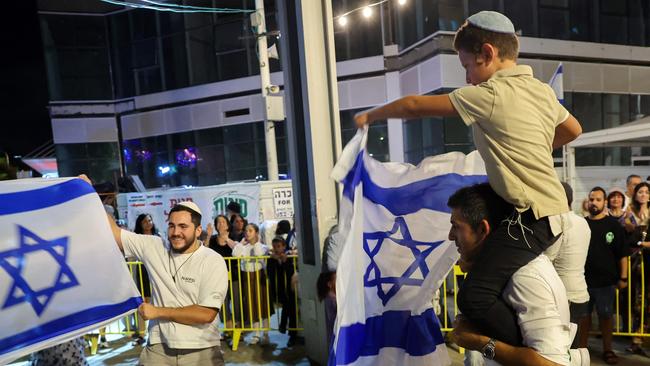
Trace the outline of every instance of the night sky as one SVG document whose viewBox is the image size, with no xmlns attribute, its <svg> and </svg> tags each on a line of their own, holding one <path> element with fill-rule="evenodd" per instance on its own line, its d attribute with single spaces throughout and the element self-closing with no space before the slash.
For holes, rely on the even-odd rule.
<svg viewBox="0 0 650 366">
<path fill-rule="evenodd" d="M 27 154 L 52 138 L 51 127 L 47 110 L 48 96 L 46 74 L 37 13 L 36 0 L 3 1 L 3 10 L 0 14 L 0 90 L 0 112 L 2 129 L 0 133 L 0 150 L 7 152 L 10 156 Z"/>
</svg>

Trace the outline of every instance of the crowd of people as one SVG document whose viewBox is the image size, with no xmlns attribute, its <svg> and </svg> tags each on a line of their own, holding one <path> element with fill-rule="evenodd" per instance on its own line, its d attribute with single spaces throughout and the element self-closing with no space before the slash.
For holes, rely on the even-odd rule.
<svg viewBox="0 0 650 366">
<path fill-rule="evenodd" d="M 453 43 L 470 86 L 459 88 L 448 94 L 406 97 L 355 115 L 355 122 L 360 128 L 374 121 L 396 118 L 458 116 L 473 130 L 474 142 L 486 166 L 489 183 L 462 188 L 453 194 L 446 203 L 452 211 L 449 239 L 455 242 L 460 255 L 459 265 L 467 275 L 458 294 L 458 306 L 462 314 L 456 318 L 449 340 L 482 356 L 482 361 L 514 365 L 588 365 L 590 356 L 586 349 L 594 309 L 598 316 L 602 336 L 604 361 L 610 364 L 619 362 L 611 347 L 616 288 L 632 301 L 621 305 L 632 310 L 624 322 L 631 332 L 639 331 L 647 312 L 648 292 L 641 284 L 650 268 L 638 265 L 647 254 L 649 184 L 636 174 L 627 178 L 627 190 L 592 188 L 586 201 L 584 222 L 569 211 L 574 196 L 570 187 L 561 184 L 553 167 L 552 151 L 574 140 L 582 131 L 580 124 L 559 102 L 551 87 L 533 77 L 532 67 L 517 64 L 519 43 L 513 23 L 501 13 L 485 11 L 470 16 L 457 32 Z M 270 246 L 260 240 L 260 227 L 241 218 L 235 205 L 229 205 L 226 215 L 217 217 L 202 243 L 201 210 L 193 202 L 181 202 L 171 209 L 168 217 L 167 246 L 159 236 L 137 234 L 121 229 L 109 218 L 115 241 L 125 255 L 143 262 L 153 287 L 151 302 L 143 302 L 138 311 L 141 318 L 149 321 L 149 339 L 140 356 L 140 364 L 224 364 L 216 320 L 220 308 L 225 307 L 225 323 L 255 330 L 248 343 L 268 343 L 267 326 L 273 309 L 264 293 L 273 293 L 269 300 L 282 304 L 280 330 L 290 330 L 296 324 L 295 294 L 296 268 L 288 258 L 296 246 L 289 223 L 279 223 Z M 325 267 L 318 281 L 318 293 L 327 308 L 329 329 L 336 309 L 336 268 Z M 632 339 L 629 352 L 644 353 L 638 339 Z M 229 288 L 228 273 L 235 274 Z M 289 284 L 277 288 L 272 284 Z M 328 332 L 328 343 L 334 335 Z"/>
<path fill-rule="evenodd" d="M 584 273 L 590 295 L 589 306 L 580 322 L 579 345 L 586 348 L 591 322 L 591 313 L 595 308 L 599 321 L 605 360 L 613 364 L 617 357 L 612 349 L 612 334 L 614 330 L 626 333 L 648 333 L 647 318 L 650 312 L 647 284 L 649 279 L 647 266 L 642 266 L 650 257 L 646 248 L 650 248 L 650 240 L 647 236 L 649 212 L 648 205 L 650 184 L 638 175 L 631 175 L 626 178 L 627 189 L 611 188 L 608 193 L 603 187 L 595 187 L 589 191 L 586 217 L 590 230 L 589 250 L 586 260 Z M 627 351 L 634 354 L 647 355 L 642 346 L 640 337 L 632 337 Z M 618 304 L 615 295 L 615 289 L 619 289 Z"/>
</svg>

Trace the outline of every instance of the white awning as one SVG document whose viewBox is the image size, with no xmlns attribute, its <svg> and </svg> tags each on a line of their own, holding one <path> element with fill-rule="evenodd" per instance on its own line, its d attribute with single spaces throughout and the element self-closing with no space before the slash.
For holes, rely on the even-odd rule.
<svg viewBox="0 0 650 366">
<path fill-rule="evenodd" d="M 575 140 L 569 143 L 569 147 L 575 148 L 592 147 L 619 147 L 642 146 L 650 146 L 650 115 L 641 119 L 615 127 L 601 130 L 584 133 Z"/>
</svg>

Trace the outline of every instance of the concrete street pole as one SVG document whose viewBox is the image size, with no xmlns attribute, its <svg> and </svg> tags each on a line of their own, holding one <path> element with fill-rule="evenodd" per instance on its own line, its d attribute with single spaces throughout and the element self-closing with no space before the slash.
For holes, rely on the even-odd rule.
<svg viewBox="0 0 650 366">
<path fill-rule="evenodd" d="M 268 100 L 269 92 L 272 86 L 270 80 L 270 72 L 267 45 L 267 32 L 265 23 L 264 0 L 255 0 L 256 12 L 251 15 L 251 24 L 256 27 L 258 58 L 260 70 L 261 86 L 262 96 L 266 110 L 264 123 L 266 152 L 268 179 L 270 181 L 278 180 L 277 152 L 274 126 L 274 122 L 268 118 L 269 105 Z"/>
</svg>

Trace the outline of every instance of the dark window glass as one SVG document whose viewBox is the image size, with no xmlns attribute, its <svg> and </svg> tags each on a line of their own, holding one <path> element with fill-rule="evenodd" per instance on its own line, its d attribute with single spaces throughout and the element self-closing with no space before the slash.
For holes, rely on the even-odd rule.
<svg viewBox="0 0 650 366">
<path fill-rule="evenodd" d="M 139 69 L 134 70 L 136 78 L 136 89 L 139 94 L 145 94 L 158 92 L 162 90 L 162 83 L 160 67 L 155 67 Z"/>
<path fill-rule="evenodd" d="M 586 41 L 594 41 L 595 25 L 592 19 L 592 0 L 572 0 L 570 3 L 570 34 L 571 40 Z"/>
<path fill-rule="evenodd" d="M 43 14 L 41 18 L 41 28 L 48 78 L 50 98 L 54 100 L 112 99 L 112 93 L 106 33 L 106 25 L 104 17 L 98 17 Z"/>
<path fill-rule="evenodd" d="M 609 0 L 601 0 L 600 5 L 601 9 L 600 18 L 600 42 L 605 43 L 626 44 L 628 40 L 627 7 L 627 1 Z"/>
<path fill-rule="evenodd" d="M 483 10 L 489 10 L 500 11 L 499 4 L 499 0 L 468 0 L 468 14 L 471 15 Z"/>
<path fill-rule="evenodd" d="M 181 33 L 184 31 L 184 17 L 182 13 L 166 12 L 159 12 L 158 14 L 160 25 L 160 31 L 163 36 Z"/>
<path fill-rule="evenodd" d="M 629 97 L 630 109 L 630 116 L 631 120 L 637 120 L 650 115 L 650 95 L 632 95 Z"/>
<path fill-rule="evenodd" d="M 570 29 L 569 13 L 568 9 L 554 8 L 540 8 L 539 10 L 540 28 L 539 34 L 541 38 L 570 39 Z"/>
<path fill-rule="evenodd" d="M 369 155 L 381 162 L 389 161 L 389 152 L 388 139 L 387 124 L 385 120 L 381 120 L 373 122 L 369 129 L 367 145 Z M 364 109 L 355 109 L 351 110 L 340 111 L 341 134 L 342 144 L 344 147 L 358 131 L 354 123 L 353 116 L 358 112 Z"/>
<path fill-rule="evenodd" d="M 132 34 L 132 38 L 135 40 L 142 40 L 157 37 L 156 22 L 156 16 L 157 12 L 149 10 L 140 9 L 136 9 L 129 12 L 131 16 Z"/>
<path fill-rule="evenodd" d="M 572 93 L 572 113 L 580 122 L 584 132 L 588 132 L 603 129 L 602 106 L 602 94 L 596 93 Z"/>
<path fill-rule="evenodd" d="M 165 83 L 166 89 L 173 89 L 185 87 L 189 85 L 188 68 L 185 45 L 185 37 L 183 33 L 167 37 L 162 39 L 163 63 L 165 72 Z"/>
<path fill-rule="evenodd" d="M 80 174 L 87 174 L 95 183 L 110 182 L 114 182 L 115 178 L 119 175 L 119 160 L 117 152 L 118 148 L 116 143 L 108 142 L 106 143 L 89 143 L 67 144 L 59 144 L 55 145 L 55 151 L 57 159 L 58 171 L 60 176 L 76 176 Z"/>
<path fill-rule="evenodd" d="M 334 29 L 336 56 L 337 61 L 379 55 L 383 52 L 381 23 L 380 14 L 380 6 L 389 6 L 389 4 L 372 7 L 373 15 L 369 18 L 364 18 L 359 11 L 348 16 L 348 24 L 345 26 L 340 26 L 337 20 Z M 348 11 L 362 6 L 368 3 L 362 0 L 334 0 L 332 3 L 333 15 L 337 16 Z"/>
<path fill-rule="evenodd" d="M 516 30 L 521 30 L 521 35 L 528 37 L 536 37 L 538 34 L 535 16 L 536 12 L 536 2 L 533 0 L 504 0 L 504 13 L 510 18 L 514 25 Z"/>
</svg>

